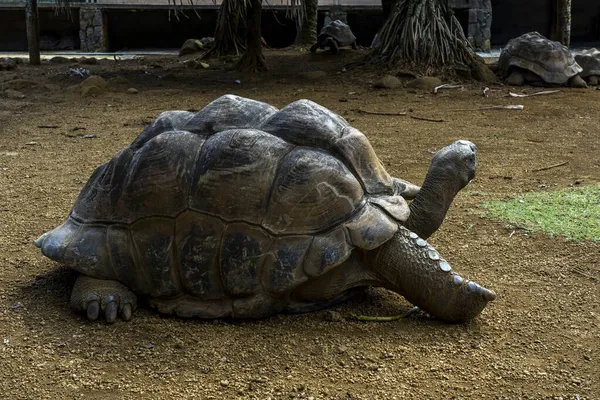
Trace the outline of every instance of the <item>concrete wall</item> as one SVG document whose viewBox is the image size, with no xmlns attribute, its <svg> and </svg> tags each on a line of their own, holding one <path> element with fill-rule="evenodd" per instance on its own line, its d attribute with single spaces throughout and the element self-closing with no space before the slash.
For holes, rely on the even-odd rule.
<svg viewBox="0 0 600 400">
<path fill-rule="evenodd" d="M 491 29 L 491 39 L 492 45 L 504 45 L 511 39 L 527 32 L 536 31 L 545 36 L 549 36 L 551 24 L 551 0 L 530 0 L 526 1 L 518 0 L 492 0 L 493 23 Z"/>
<path fill-rule="evenodd" d="M 143 10 L 130 10 L 113 9 L 105 11 L 108 28 L 108 50 L 115 51 L 127 49 L 170 48 L 179 48 L 186 39 L 213 36 L 216 24 L 217 10 L 197 10 L 200 18 L 191 10 L 186 11 L 187 18 L 180 16 L 179 20 L 165 9 Z M 295 21 L 286 18 L 284 10 L 264 10 L 262 17 L 263 26 L 262 33 L 268 44 L 273 47 L 283 47 L 291 45 L 295 38 Z"/>
<path fill-rule="evenodd" d="M 493 22 L 491 32 L 492 45 L 504 45 L 511 39 L 527 32 L 536 31 L 549 37 L 552 23 L 552 0 L 492 0 Z M 572 33 L 571 44 L 594 42 L 600 41 L 600 0 L 572 0 Z"/>
<path fill-rule="evenodd" d="M 200 38 L 213 35 L 216 23 L 216 10 L 198 10 L 200 20 L 192 10 L 185 13 L 189 18 L 182 18 L 178 20 L 171 15 L 170 20 L 168 10 L 133 10 L 109 9 L 104 12 L 108 27 L 107 34 L 108 50 L 113 51 L 129 49 L 158 48 L 176 48 L 181 46 L 187 38 Z M 270 46 L 276 48 L 286 47 L 293 44 L 296 36 L 296 26 L 294 21 L 287 18 L 284 10 L 264 10 L 262 17 L 262 35 Z M 369 46 L 374 36 L 383 23 L 382 10 L 377 10 L 346 11 L 346 17 L 360 45 Z M 318 22 L 318 30 L 323 26 L 326 11 L 319 11 Z"/>
<path fill-rule="evenodd" d="M 600 0 L 572 0 L 572 17 L 571 38 L 571 42 L 580 42 L 584 43 L 600 41 Z"/>
<path fill-rule="evenodd" d="M 72 13 L 72 19 L 57 14 L 46 4 L 40 9 L 42 50 L 61 50 L 80 49 L 88 51 L 152 48 L 178 48 L 186 38 L 212 36 L 216 20 L 216 6 L 209 0 L 199 0 L 207 4 L 206 8 L 197 11 L 201 16 L 200 22 L 192 10 L 185 11 L 190 18 L 175 19 L 165 7 L 165 0 L 98 0 L 97 4 L 77 4 Z M 511 39 L 524 33 L 536 30 L 545 35 L 549 35 L 551 24 L 551 0 L 449 0 L 451 5 L 456 8 L 455 14 L 469 38 L 476 48 L 486 48 L 486 39 L 494 46 L 504 45 Z M 361 6 L 363 8 L 346 8 L 347 19 L 361 45 L 368 46 L 383 22 L 380 0 L 320 0 L 319 29 L 322 25 L 327 5 L 335 3 Z M 0 50 L 7 51 L 13 50 L 23 51 L 27 49 L 23 1 L 0 0 Z M 573 0 L 572 21 L 572 44 L 600 46 L 600 0 Z M 295 24 L 286 18 L 283 9 L 266 8 L 263 15 L 263 36 L 272 47 L 284 47 L 292 44 L 295 37 Z M 81 21 L 79 7 L 105 6 L 102 11 L 83 11 Z M 132 9 L 124 4 L 137 2 L 146 4 L 140 9 Z M 270 6 L 286 4 L 288 0 L 269 1 Z M 101 3 L 111 3 L 116 5 L 106 6 Z M 492 14 L 487 11 L 491 6 Z"/>
<path fill-rule="evenodd" d="M 56 15 L 52 9 L 42 9 L 39 10 L 40 24 L 40 44 L 41 50 L 70 50 L 79 48 L 79 39 L 78 35 L 79 27 L 79 15 L 77 11 L 73 12 L 70 18 L 63 15 Z M 23 51 L 27 50 L 27 42 L 25 26 L 25 14 L 24 9 L 9 9 L 0 11 L 0 51 Z"/>
</svg>

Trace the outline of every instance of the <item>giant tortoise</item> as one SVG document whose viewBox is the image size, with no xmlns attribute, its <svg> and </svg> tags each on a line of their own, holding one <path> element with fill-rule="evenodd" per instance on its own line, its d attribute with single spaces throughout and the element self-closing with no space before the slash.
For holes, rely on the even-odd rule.
<svg viewBox="0 0 600 400">
<path fill-rule="evenodd" d="M 501 52 L 498 63 L 498 67 L 501 75 L 506 78 L 506 82 L 510 85 L 519 86 L 525 83 L 540 86 L 555 86 L 568 85 L 574 87 L 586 87 L 585 81 L 578 74 L 583 70 L 574 59 L 567 47 L 556 41 L 549 40 L 537 32 L 529 32 L 509 41 L 506 47 Z"/>
<path fill-rule="evenodd" d="M 580 54 L 575 55 L 575 59 L 582 69 L 580 76 L 587 81 L 588 84 L 595 86 L 600 83 L 600 52 L 597 48 L 593 48 L 582 51 Z"/>
<path fill-rule="evenodd" d="M 448 322 L 463 322 L 476 317 L 495 296 L 493 292 L 458 275 L 426 240 L 440 225 L 455 195 L 475 176 L 477 147 L 469 141 L 457 141 L 436 153 L 422 188 L 388 175 L 366 137 L 333 112 L 309 100 L 298 100 L 279 110 L 266 103 L 226 94 L 196 113 L 175 110 L 163 113 L 133 141 L 106 163 L 97 168 L 77 198 L 66 221 L 34 241 L 44 255 L 80 272 L 71 296 L 71 305 L 95 321 L 102 313 L 107 321 L 131 318 L 140 294 L 162 313 L 205 318 L 259 318 L 282 312 L 305 312 L 339 303 L 361 287 L 372 286 L 388 287 L 433 316 Z"/>
<path fill-rule="evenodd" d="M 309 50 L 314 53 L 320 48 L 321 49 L 328 47 L 331 53 L 337 54 L 340 47 L 351 46 L 355 51 L 358 47 L 356 39 L 349 26 L 340 20 L 334 20 L 322 27 L 315 44 Z"/>
</svg>

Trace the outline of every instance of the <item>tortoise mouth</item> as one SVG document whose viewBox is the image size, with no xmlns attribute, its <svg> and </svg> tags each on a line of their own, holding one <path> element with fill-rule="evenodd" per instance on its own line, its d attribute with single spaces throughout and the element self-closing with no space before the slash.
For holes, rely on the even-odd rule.
<svg viewBox="0 0 600 400">
<path fill-rule="evenodd" d="M 467 184 L 471 183 L 475 178 L 476 176 L 476 169 L 475 171 L 474 169 L 469 171 L 468 180 Z"/>
</svg>

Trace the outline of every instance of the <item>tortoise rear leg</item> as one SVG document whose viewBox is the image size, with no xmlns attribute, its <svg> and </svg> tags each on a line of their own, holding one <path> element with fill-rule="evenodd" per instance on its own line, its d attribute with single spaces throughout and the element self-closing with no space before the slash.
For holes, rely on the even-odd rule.
<svg viewBox="0 0 600 400">
<path fill-rule="evenodd" d="M 83 275 L 79 275 L 72 292 L 70 302 L 70 306 L 78 311 L 86 312 L 88 319 L 94 321 L 103 313 L 107 322 L 112 323 L 115 321 L 118 315 L 124 320 L 129 320 L 137 306 L 137 297 L 132 291 L 118 281 L 97 279 Z"/>
<path fill-rule="evenodd" d="M 506 81 L 507 84 L 513 86 L 522 86 L 525 82 L 525 78 L 523 72 L 515 68 L 513 68 L 509 76 Z"/>
<path fill-rule="evenodd" d="M 357 42 L 355 40 L 351 45 L 352 49 L 357 50 L 358 48 Z"/>
</svg>

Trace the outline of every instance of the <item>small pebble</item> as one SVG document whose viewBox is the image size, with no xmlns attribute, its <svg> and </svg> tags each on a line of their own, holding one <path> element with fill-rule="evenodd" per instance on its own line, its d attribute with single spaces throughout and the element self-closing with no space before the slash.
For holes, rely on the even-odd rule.
<svg viewBox="0 0 600 400">
<path fill-rule="evenodd" d="M 10 99 L 21 99 L 25 98 L 25 95 L 21 92 L 20 92 L 16 90 L 8 89 L 4 91 L 4 94 Z"/>
<path fill-rule="evenodd" d="M 344 319 L 343 318 L 340 313 L 330 310 L 328 310 L 324 312 L 323 317 L 325 321 L 334 322 L 340 322 Z"/>
</svg>

